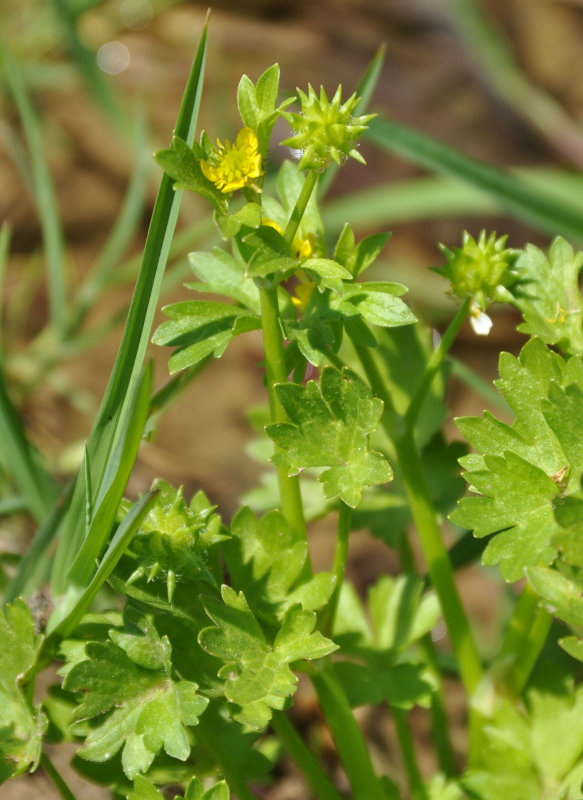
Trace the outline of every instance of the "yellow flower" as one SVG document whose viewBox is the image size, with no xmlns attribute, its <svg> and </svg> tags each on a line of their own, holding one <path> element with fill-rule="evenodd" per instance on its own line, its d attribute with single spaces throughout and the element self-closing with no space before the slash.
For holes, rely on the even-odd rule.
<svg viewBox="0 0 583 800">
<path fill-rule="evenodd" d="M 234 145 L 226 139 L 224 146 L 218 138 L 217 147 L 210 156 L 208 161 L 201 160 L 200 165 L 204 176 L 216 185 L 219 190 L 224 193 L 230 193 L 245 186 L 261 175 L 261 155 L 257 152 L 258 142 L 256 135 L 250 128 L 246 127 L 238 132 Z"/>
<path fill-rule="evenodd" d="M 317 284 L 313 281 L 309 281 L 308 283 L 302 283 L 298 284 L 295 290 L 295 296 L 292 296 L 292 302 L 300 311 L 305 311 L 311 297 Z"/>
<path fill-rule="evenodd" d="M 306 259 L 311 257 L 314 251 L 316 242 L 314 234 L 310 233 L 306 239 L 302 239 L 299 235 L 294 236 L 292 244 L 292 252 L 294 257 L 298 259 Z M 283 236 L 284 232 L 280 225 L 273 220 L 266 218 L 262 218 L 262 225 L 272 227 Z"/>
</svg>

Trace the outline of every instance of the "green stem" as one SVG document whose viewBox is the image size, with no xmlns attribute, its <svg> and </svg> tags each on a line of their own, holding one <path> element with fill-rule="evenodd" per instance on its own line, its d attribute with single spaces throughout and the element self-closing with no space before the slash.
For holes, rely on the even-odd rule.
<svg viewBox="0 0 583 800">
<path fill-rule="evenodd" d="M 530 586 L 526 584 L 516 605 L 505 636 L 497 663 L 502 672 L 500 677 L 505 685 L 514 693 L 520 694 L 525 687 L 536 661 L 545 642 L 553 618 L 543 609 L 539 607 L 537 595 Z"/>
<path fill-rule="evenodd" d="M 353 795 L 353 800 L 387 800 L 388 795 L 374 770 L 366 741 L 354 717 L 349 704 L 336 676 L 333 664 L 329 662 L 324 669 L 314 673 L 311 678 L 323 712 L 335 743 L 342 765 L 346 773 Z"/>
<path fill-rule="evenodd" d="M 217 763 L 230 789 L 236 796 L 238 800 L 259 800 L 248 787 L 238 765 L 234 764 L 227 749 L 223 746 L 221 740 L 216 734 L 212 724 L 202 716 L 199 721 L 198 730 L 200 734 L 200 739 L 206 749 L 210 752 Z"/>
<path fill-rule="evenodd" d="M 40 757 L 40 762 L 43 768 L 54 784 L 63 800 L 76 800 L 75 796 L 69 788 L 60 774 L 46 753 L 43 750 Z"/>
<path fill-rule="evenodd" d="M 448 721 L 445 709 L 445 695 L 442 674 L 438 666 L 434 643 L 431 638 L 430 634 L 426 634 L 420 642 L 434 686 L 434 690 L 431 694 L 430 709 L 434 742 L 440 769 L 448 777 L 456 774 L 457 770 L 456 761 L 450 734 Z M 416 568 L 410 544 L 406 534 L 404 534 L 401 542 L 400 549 L 401 566 L 404 573 L 416 574 Z"/>
<path fill-rule="evenodd" d="M 322 769 L 318 761 L 307 747 L 284 712 L 280 711 L 275 711 L 272 718 L 271 724 L 283 745 L 296 765 L 303 773 L 319 800 L 343 800 L 341 796 Z"/>
<path fill-rule="evenodd" d="M 304 214 L 309 200 L 317 182 L 317 173 L 310 169 L 307 174 L 301 191 L 284 232 L 284 238 L 287 244 L 291 245 L 299 227 L 299 225 Z"/>
<path fill-rule="evenodd" d="M 266 377 L 271 421 L 275 423 L 288 421 L 285 412 L 277 396 L 275 384 L 287 382 L 287 374 L 284 349 L 280 330 L 277 285 L 259 288 L 260 295 L 262 326 L 264 345 Z M 299 536 L 306 537 L 306 528 L 298 476 L 289 476 L 285 467 L 276 467 L 283 515 Z M 308 556 L 305 569 L 307 578 L 311 570 Z"/>
<path fill-rule="evenodd" d="M 322 615 L 322 624 L 321 629 L 325 635 L 330 635 L 333 630 L 339 599 L 344 577 L 347 559 L 348 548 L 348 544 L 352 514 L 352 509 L 340 500 L 338 525 L 336 543 L 333 564 L 333 572 L 335 579 L 335 587 L 331 597 Z"/>
<path fill-rule="evenodd" d="M 426 366 L 421 382 L 415 392 L 405 415 L 405 423 L 409 430 L 413 430 L 416 420 L 433 381 L 441 367 L 446 356 L 468 315 L 471 300 L 467 297 L 459 308 L 442 336 L 438 346 L 433 352 Z"/>
<path fill-rule="evenodd" d="M 427 800 L 427 795 L 417 761 L 414 745 L 410 730 L 408 725 L 406 712 L 403 709 L 391 706 L 392 713 L 396 731 L 411 792 L 412 800 Z"/>
<path fill-rule="evenodd" d="M 374 393 L 383 400 L 385 406 L 382 419 L 382 423 L 395 448 L 399 469 L 432 583 L 437 594 L 456 658 L 462 682 L 469 697 L 473 694 L 482 678 L 483 671 L 475 642 L 459 595 L 450 561 L 442 537 L 418 452 L 410 430 L 405 427 L 403 419 L 396 416 L 391 398 L 387 391 L 375 360 L 367 347 L 355 344 L 357 352 Z"/>
</svg>

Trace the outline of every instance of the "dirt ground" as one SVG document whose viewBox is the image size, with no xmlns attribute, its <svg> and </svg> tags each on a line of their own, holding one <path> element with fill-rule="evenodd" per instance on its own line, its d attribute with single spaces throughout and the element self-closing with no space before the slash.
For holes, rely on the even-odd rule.
<svg viewBox="0 0 583 800">
<path fill-rule="evenodd" d="M 284 88 L 322 84 L 331 91 L 340 81 L 349 93 L 381 44 L 386 43 L 386 63 L 371 107 L 499 166 L 583 165 L 583 143 L 565 127 L 553 132 L 536 130 L 524 112 L 512 108 L 463 45 L 448 13 L 449 0 L 239 0 L 213 3 L 207 72 L 200 124 L 214 137 L 236 128 L 235 89 L 243 71 L 254 79 L 275 60 L 280 63 Z M 42 119 L 45 141 L 65 227 L 73 283 L 88 270 L 117 215 L 131 168 L 131 150 L 70 71 L 41 74 L 34 63 L 61 59 L 58 51 L 25 37 L 22 24 L 41 8 L 34 0 L 4 0 L 2 12 L 7 33 L 16 53 L 29 61 L 34 100 Z M 128 490 L 134 495 L 147 488 L 155 476 L 185 486 L 185 495 L 202 487 L 230 520 L 240 497 L 258 478 L 258 468 L 244 452 L 250 435 L 243 409 L 264 400 L 260 368 L 260 342 L 254 334 L 237 340 L 222 360 L 209 366 L 167 414 L 155 439 L 143 449 Z M 107 78 L 126 106 L 135 103 L 146 110 L 153 149 L 167 147 L 192 55 L 206 14 L 206 3 L 166 2 L 150 23 L 134 31 L 120 24 L 118 1 L 98 4 L 82 18 L 81 34 L 93 50 L 114 39 L 125 44 L 132 58 L 126 71 Z M 523 71 L 576 123 L 583 115 L 583 82 L 575 79 L 583 38 L 583 1 L 572 0 L 487 0 L 484 5 L 492 23 L 500 27 Z M 118 328 L 82 358 L 73 358 L 52 382 L 26 394 L 27 362 L 17 357 L 8 362 L 31 436 L 63 476 L 75 463 L 107 379 L 119 341 Z M 15 354 L 39 331 L 47 310 L 42 288 L 29 292 L 30 313 L 20 317 L 13 309 L 23 307 L 20 270 L 39 270 L 40 226 L 26 187 L 13 162 L 18 125 L 7 100 L 0 100 L 6 118 L 0 129 L 0 218 L 12 224 L 14 256 L 8 279 L 4 340 Z M 447 311 L 447 300 L 431 306 L 423 293 L 426 267 L 440 262 L 436 243 L 458 244 L 464 227 L 476 234 L 484 225 L 509 235 L 509 245 L 520 247 L 528 240 L 545 245 L 547 239 L 514 220 L 501 217 L 485 220 L 463 217 L 396 224 L 387 253 L 387 280 L 393 267 L 411 274 L 411 304 L 438 322 Z M 512 313 L 499 314 L 491 336 L 478 342 L 465 330 L 456 351 L 486 377 L 494 376 L 498 350 L 520 348 Z M 335 193 L 419 174 L 418 168 L 380 153 L 365 143 L 361 149 L 371 168 L 349 164 L 338 178 Z M 499 588 L 475 569 L 460 575 L 461 590 L 473 616 L 481 622 L 486 640 L 496 626 Z M 396 565 L 388 550 L 364 532 L 355 536 L 350 551 L 350 576 L 361 587 Z M 0 787 L 0 800 L 56 799 L 52 785 L 40 771 Z M 362 712 L 380 768 L 394 748 L 394 733 L 386 717 Z M 291 764 L 266 796 L 271 800 L 304 800 L 308 795 Z M 326 737 L 308 688 L 301 686 L 297 712 L 300 722 Z M 454 382 L 450 391 L 455 413 L 480 412 L 485 403 Z M 311 532 L 315 565 L 329 565 L 332 538 L 324 525 Z M 122 287 L 91 312 L 92 322 L 127 303 L 129 290 Z M 416 725 L 424 769 L 431 771 L 427 721 L 421 712 Z M 141 229 L 133 247 L 137 254 L 143 241 L 158 178 L 154 167 Z M 185 200 L 180 227 L 194 226 L 201 209 L 196 199 Z M 71 785 L 84 800 L 99 800 L 105 796 L 100 788 L 80 786 L 72 774 Z M 166 381 L 167 352 L 154 352 L 157 385 Z M 449 713 L 461 722 L 460 698 L 452 691 Z M 165 296 L 165 301 L 189 297 L 180 285 Z M 18 532 L 3 528 L 1 538 L 13 544 Z"/>
</svg>

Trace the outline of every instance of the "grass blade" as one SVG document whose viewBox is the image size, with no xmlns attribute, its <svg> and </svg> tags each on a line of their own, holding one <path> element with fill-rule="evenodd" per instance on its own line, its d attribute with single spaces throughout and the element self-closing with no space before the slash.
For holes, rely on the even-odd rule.
<svg viewBox="0 0 583 800">
<path fill-rule="evenodd" d="M 60 621 L 57 627 L 52 629 L 52 635 L 48 637 L 51 641 L 65 637 L 73 630 L 87 610 L 91 602 L 95 597 L 119 561 L 141 524 L 156 496 L 156 491 L 150 491 L 140 498 L 132 507 L 119 526 L 93 577 L 65 618 Z"/>
<path fill-rule="evenodd" d="M 64 270 L 64 249 L 62 227 L 55 193 L 49 170 L 44 155 L 42 137 L 36 114 L 27 92 L 22 72 L 4 44 L 0 42 L 0 63 L 3 69 L 7 85 L 19 112 L 30 156 L 34 185 L 34 201 L 40 218 L 46 259 L 50 320 L 58 334 L 62 337 L 65 331 L 66 313 L 65 304 L 66 300 Z"/>
<path fill-rule="evenodd" d="M 365 136 L 382 148 L 437 173 L 448 174 L 487 192 L 508 211 L 537 228 L 553 235 L 561 234 L 572 240 L 583 241 L 583 215 L 574 207 L 530 186 L 515 176 L 464 154 L 442 143 L 415 130 L 389 120 L 376 118 L 371 122 Z"/>
<path fill-rule="evenodd" d="M 365 114 L 377 84 L 384 62 L 386 47 L 382 44 L 365 71 L 355 91 L 360 100 L 354 112 L 355 116 Z M 320 178 L 318 182 L 318 193 L 320 198 L 324 197 L 328 191 L 339 169 L 338 165 L 332 164 Z"/>
<path fill-rule="evenodd" d="M 66 44 L 86 84 L 97 103 L 103 108 L 119 127 L 123 129 L 125 121 L 118 103 L 104 75 L 100 70 L 97 63 L 96 54 L 83 43 L 77 34 L 77 19 L 68 0 L 52 0 L 55 10 L 61 24 Z"/>
<path fill-rule="evenodd" d="M 0 229 L 0 353 L 2 353 L 3 335 L 3 321 L 4 293 L 5 279 L 10 242 L 10 235 L 11 233 L 9 225 L 5 222 Z"/>
<path fill-rule="evenodd" d="M 514 56 L 503 35 L 486 17 L 480 3 L 475 0 L 448 0 L 445 4 L 453 27 L 470 56 L 478 66 L 491 87 L 515 114 L 519 114 L 560 152 L 579 166 L 583 166 L 583 134 L 578 126 L 552 97 L 539 87 L 533 84 L 519 67 Z"/>
<path fill-rule="evenodd" d="M 0 457 L 19 491 L 26 499 L 28 509 L 37 522 L 42 523 L 49 512 L 58 494 L 58 490 L 50 475 L 43 467 L 39 454 L 27 438 L 23 425 L 7 391 L 2 361 L 0 359 L 0 439 L 2 446 Z"/>
<path fill-rule="evenodd" d="M 87 444 L 91 473 L 91 481 L 95 494 L 99 496 L 101 486 L 111 456 L 120 438 L 129 410 L 134 388 L 138 382 L 151 332 L 163 275 L 178 214 L 182 193 L 173 191 L 172 181 L 167 175 L 163 175 L 146 241 L 143 258 L 121 343 L 102 403 Z M 67 573 L 73 557 L 81 548 L 85 532 L 85 476 L 80 472 L 71 506 L 68 522 L 56 554 L 52 576 L 52 591 L 55 596 L 62 594 L 67 586 Z M 192 144 L 196 125 L 201 96 L 206 52 L 207 26 L 206 22 L 184 94 L 175 129 L 175 134 Z"/>
<path fill-rule="evenodd" d="M 89 275 L 79 290 L 76 300 L 75 316 L 69 325 L 69 333 L 75 332 L 83 322 L 88 311 L 107 283 L 113 269 L 117 267 L 137 228 L 144 208 L 148 173 L 150 166 L 150 155 L 146 148 L 145 121 L 141 117 L 136 122 L 132 151 L 138 154 L 132 177 L 120 210 L 117 215 L 115 225 Z"/>
<path fill-rule="evenodd" d="M 29 597 L 33 591 L 46 584 L 49 577 L 51 564 L 46 554 L 48 550 L 58 533 L 72 495 L 75 481 L 71 480 L 58 499 L 53 505 L 37 532 L 28 550 L 18 565 L 18 570 L 6 589 L 4 596 L 4 602 L 12 602 L 19 596 Z"/>
</svg>

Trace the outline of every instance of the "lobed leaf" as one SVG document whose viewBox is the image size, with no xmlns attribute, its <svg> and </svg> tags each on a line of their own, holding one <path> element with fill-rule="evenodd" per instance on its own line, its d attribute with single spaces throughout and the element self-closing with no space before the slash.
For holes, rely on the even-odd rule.
<svg viewBox="0 0 583 800">
<path fill-rule="evenodd" d="M 267 638 L 242 593 L 237 594 L 231 587 L 222 586 L 222 603 L 210 597 L 205 602 L 205 608 L 215 626 L 202 629 L 199 635 L 199 642 L 205 651 L 223 661 L 224 665 L 218 675 L 225 680 L 224 691 L 227 700 L 239 707 L 234 714 L 235 719 L 256 728 L 263 728 L 268 723 L 273 708 L 281 709 L 286 698 L 295 692 L 297 681 L 289 666 L 292 661 L 318 658 L 333 652 L 337 647 L 315 630 L 316 615 L 294 606 L 285 613 L 279 630 L 272 643 Z"/>
<path fill-rule="evenodd" d="M 290 383 L 277 385 L 276 392 L 291 422 L 271 424 L 265 429 L 279 448 L 272 460 L 279 466 L 283 466 L 293 475 L 306 468 L 325 468 L 319 477 L 324 486 L 325 497 L 338 497 L 350 507 L 358 506 L 363 488 L 390 481 L 393 472 L 383 455 L 370 449 L 369 436 L 376 428 L 382 412 L 382 403 L 356 374 L 345 368 L 340 372 L 328 366 L 322 372 L 320 387 L 312 380 L 305 387 Z"/>
<path fill-rule="evenodd" d="M 501 380 L 496 383 L 516 417 L 511 427 L 486 412 L 482 418 L 462 418 L 456 422 L 467 441 L 481 453 L 469 455 L 459 460 L 468 469 L 464 476 L 477 496 L 463 498 L 451 516 L 452 521 L 472 530 L 478 538 L 494 533 L 483 554 L 484 564 L 498 564 L 505 579 L 512 582 L 523 577 L 525 568 L 552 563 L 566 534 L 554 511 L 559 499 L 577 493 L 583 470 L 583 369 L 578 358 L 567 361 L 545 347 L 541 340 L 535 338 L 527 343 L 517 358 L 503 353 L 500 358 Z"/>
<path fill-rule="evenodd" d="M 579 275 L 583 262 L 583 253 L 574 251 L 573 247 L 560 236 L 553 240 L 547 255 L 537 247 L 531 244 L 521 251 L 514 267 L 520 279 L 513 289 L 515 304 L 521 312 L 524 321 L 518 326 L 518 330 L 532 336 L 537 336 L 548 345 L 557 345 L 567 354 L 583 354 L 583 299 L 579 287 Z"/>
<path fill-rule="evenodd" d="M 273 510 L 258 520 L 249 508 L 244 507 L 235 516 L 231 525 L 232 539 L 224 544 L 222 550 L 233 585 L 243 590 L 250 606 L 258 617 L 272 623 L 281 618 L 290 607 L 299 603 L 304 610 L 315 611 L 321 608 L 329 598 L 334 586 L 334 577 L 329 573 L 319 573 L 306 582 L 296 585 L 307 559 L 308 548 L 306 541 L 287 522 L 280 512 Z"/>
<path fill-rule="evenodd" d="M 139 614 L 134 621 L 126 614 L 126 626 L 124 630 L 111 629 L 107 642 L 90 642 L 84 647 L 85 659 L 77 662 L 66 674 L 64 686 L 68 691 L 84 693 L 74 718 L 80 721 L 96 718 L 95 724 L 78 755 L 90 761 L 105 762 L 122 749 L 122 765 L 125 773 L 131 780 L 140 772 L 146 772 L 157 753 L 163 748 L 167 754 L 182 761 L 189 757 L 190 745 L 186 728 L 195 725 L 208 704 L 208 699 L 199 694 L 197 684 L 173 677 L 171 659 L 171 646 L 168 637 L 159 635 L 151 619 Z"/>
<path fill-rule="evenodd" d="M 36 768 L 41 754 L 42 734 L 46 726 L 46 719 L 39 709 L 34 709 L 26 699 L 21 689 L 26 674 L 35 664 L 42 637 L 35 634 L 32 612 L 21 598 L 0 611 L 0 715 L 0 783 L 27 770 Z"/>
</svg>

